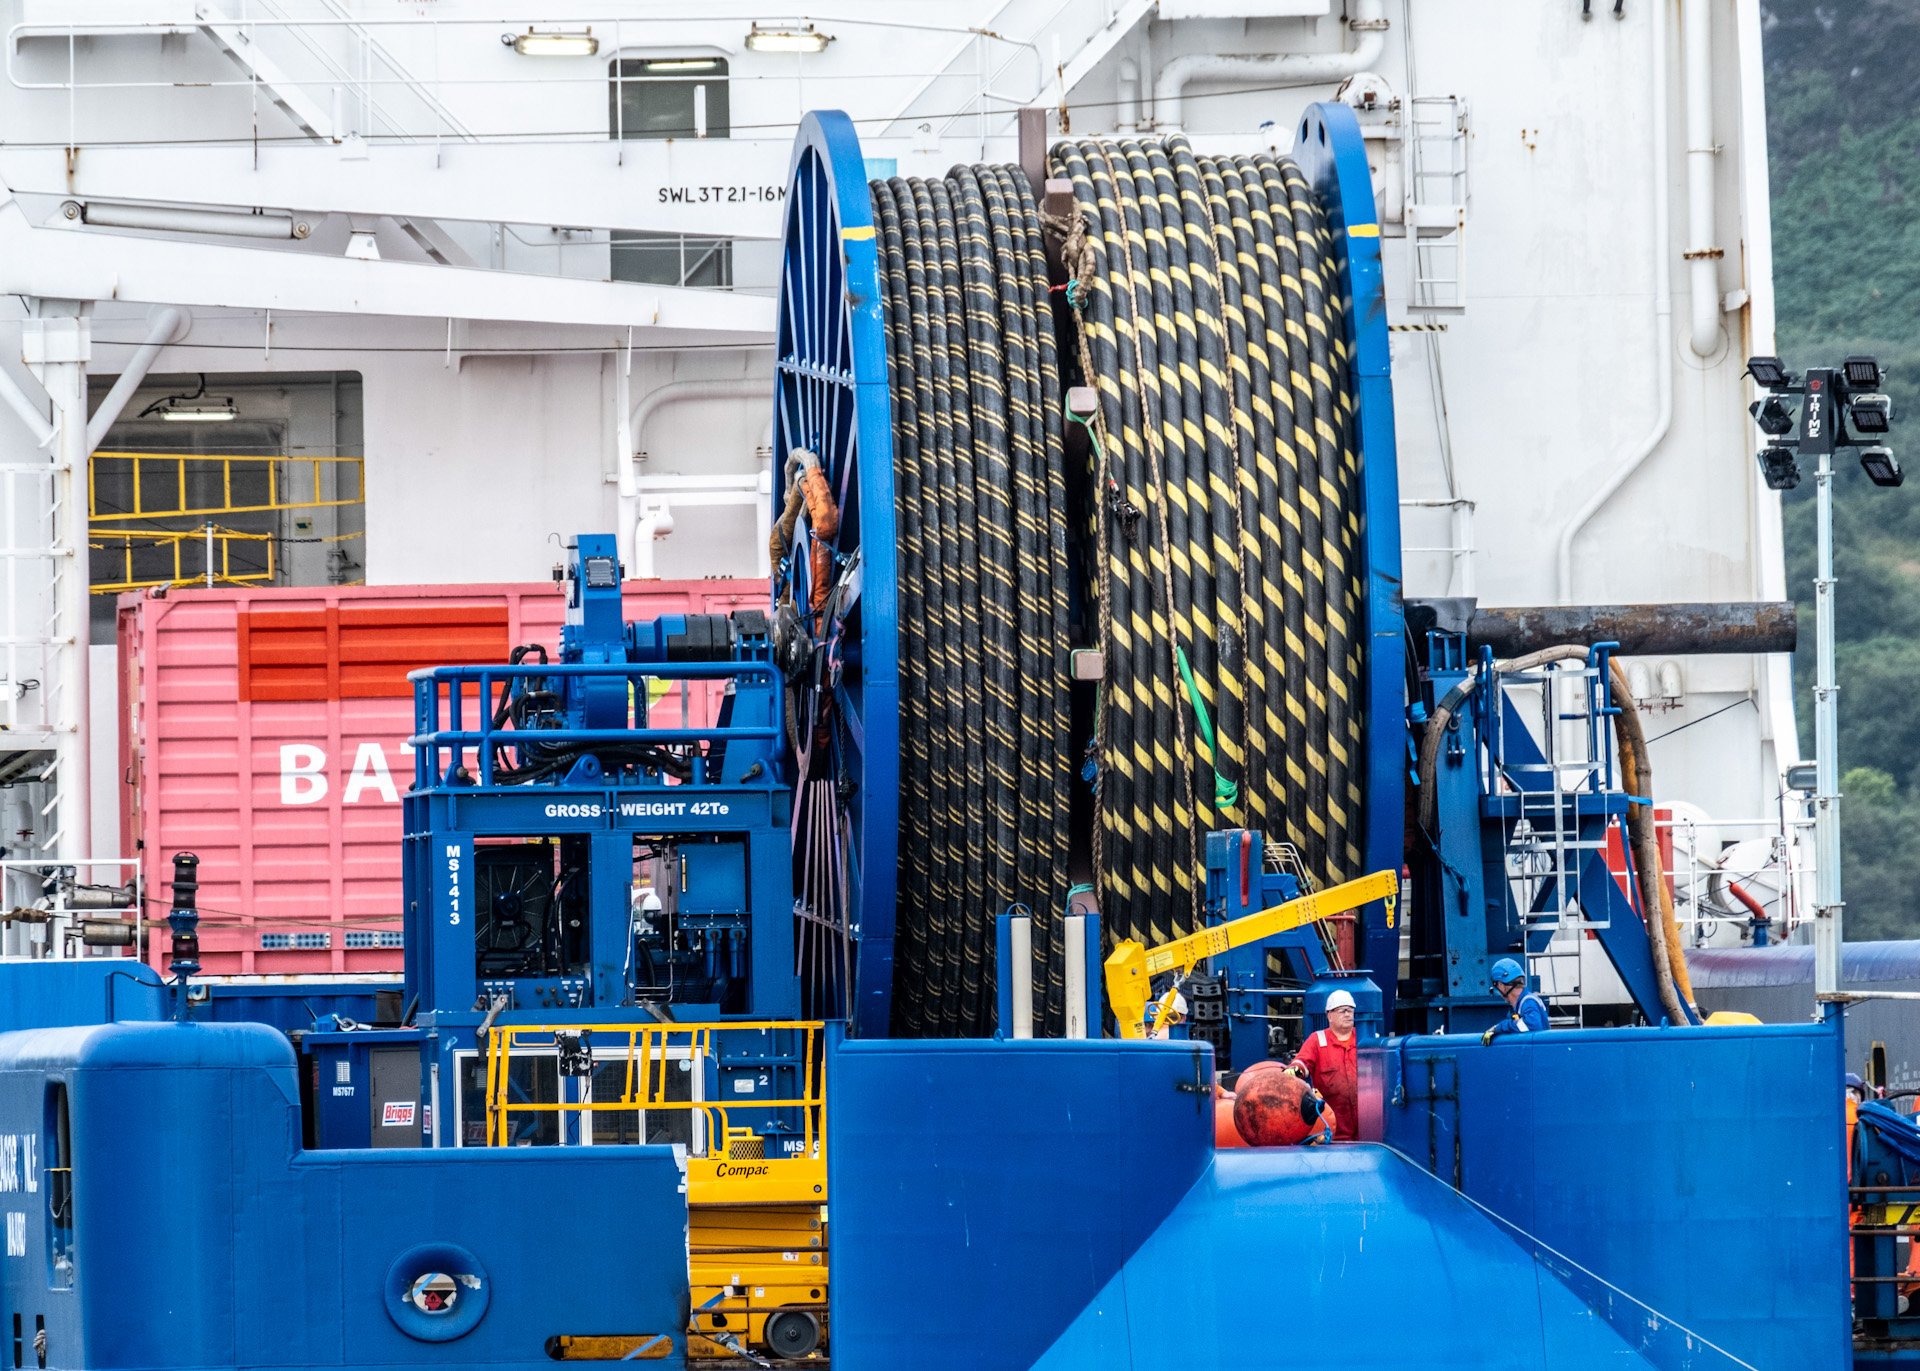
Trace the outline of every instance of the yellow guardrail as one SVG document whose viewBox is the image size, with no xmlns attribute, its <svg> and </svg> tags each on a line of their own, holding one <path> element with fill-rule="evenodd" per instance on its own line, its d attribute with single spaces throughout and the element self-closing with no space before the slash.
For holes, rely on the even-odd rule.
<svg viewBox="0 0 1920 1371">
<path fill-rule="evenodd" d="M 102 450 L 89 458 L 89 522 L 219 517 L 225 515 L 351 506 L 364 504 L 364 459 L 357 456 L 289 456 L 278 454 L 200 454 Z M 100 509 L 98 500 L 103 485 L 120 473 L 131 474 L 130 509 Z M 217 473 L 221 497 L 218 503 L 193 500 L 189 495 L 189 481 L 201 483 Z M 255 489 L 262 473 L 266 481 L 264 499 L 245 489 L 247 475 L 253 475 Z M 323 498 L 323 476 L 332 473 L 334 490 Z M 236 473 L 244 486 L 238 503 L 235 498 Z M 305 494 L 299 494 L 303 470 Z M 154 499 L 155 491 L 170 498 Z"/>
<path fill-rule="evenodd" d="M 162 585 L 177 586 L 207 584 L 210 545 L 214 551 L 213 584 L 271 584 L 276 574 L 276 539 L 271 535 L 246 533 L 227 529 L 176 531 L 93 529 L 89 531 L 89 548 L 98 555 L 93 560 L 92 593 L 105 594 L 144 589 Z M 264 564 L 234 569 L 234 544 L 264 550 Z M 164 569 L 170 558 L 171 574 L 156 574 L 150 555 L 158 553 Z M 119 562 L 119 576 L 111 578 L 102 563 L 108 558 Z M 135 575 L 136 555 L 144 559 L 147 574 Z"/>
<path fill-rule="evenodd" d="M 653 1111 L 695 1113 L 706 1121 L 704 1152 L 688 1158 L 689 1201 L 696 1204 L 818 1203 L 824 1200 L 824 1093 L 822 1051 L 824 1024 L 819 1021 L 754 1020 L 704 1024 L 507 1025 L 490 1028 L 487 1046 L 487 1120 L 489 1145 L 510 1146 L 513 1118 L 523 1115 Z M 801 1076 L 801 1091 L 794 1097 L 725 1100 L 668 1098 L 666 1064 L 683 1058 L 697 1063 L 716 1060 L 716 1038 L 758 1031 L 790 1031 L 798 1035 L 796 1066 Z M 509 1067 L 515 1058 L 556 1053 L 560 1035 L 585 1035 L 581 1044 L 595 1067 L 614 1064 L 605 1054 L 608 1044 L 618 1045 L 623 1085 L 618 1097 L 546 1101 L 513 1099 Z M 789 1156 L 765 1156 L 763 1138 L 735 1121 L 742 1114 L 788 1109 L 798 1111 L 801 1122 L 798 1150 Z"/>
</svg>

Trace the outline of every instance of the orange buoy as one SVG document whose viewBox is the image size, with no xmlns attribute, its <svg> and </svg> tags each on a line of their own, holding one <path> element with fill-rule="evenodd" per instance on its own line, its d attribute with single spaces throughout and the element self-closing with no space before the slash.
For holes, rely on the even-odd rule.
<svg viewBox="0 0 1920 1371">
<path fill-rule="evenodd" d="M 1286 1146 L 1325 1136 L 1333 1123 L 1332 1111 L 1321 1100 L 1317 1107 L 1309 1101 L 1312 1093 L 1307 1083 L 1275 1061 L 1257 1063 L 1241 1074 L 1236 1083 L 1232 1121 L 1239 1136 L 1249 1146 Z"/>
<path fill-rule="evenodd" d="M 1222 1091 L 1217 1093 L 1214 1118 L 1214 1140 L 1217 1148 L 1239 1148 L 1247 1146 L 1234 1124 L 1235 1098 L 1233 1094 Z"/>
</svg>

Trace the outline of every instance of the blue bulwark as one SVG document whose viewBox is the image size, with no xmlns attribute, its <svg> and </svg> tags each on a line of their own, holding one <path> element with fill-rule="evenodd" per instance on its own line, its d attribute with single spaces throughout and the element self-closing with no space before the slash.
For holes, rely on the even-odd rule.
<svg viewBox="0 0 1920 1371">
<path fill-rule="evenodd" d="M 1670 1368 L 1844 1368 L 1850 1348 L 1841 1034 L 1824 1025 L 1578 1030 L 1505 1036 L 1484 1047 L 1470 1035 L 1426 1036 L 1398 1040 L 1363 1055 L 1362 1078 L 1384 1079 L 1386 1141 L 1493 1213 L 1578 1290 L 1598 1315 L 1658 1366 Z M 1702 1260 L 1702 1253 L 1731 1253 L 1740 1278 L 1729 1281 L 1727 1264 Z M 1702 1338 L 1740 1361 L 1709 1353 Z"/>
<path fill-rule="evenodd" d="M 166 996 L 156 972 L 141 962 L 119 958 L 10 962 L 0 969 L 0 1032 L 163 1018 L 168 1013 Z"/>
<path fill-rule="evenodd" d="M 543 1371 L 565 1353 L 560 1338 L 609 1336 L 630 1347 L 661 1338 L 647 1366 L 684 1367 L 688 1321 L 687 1220 L 681 1173 L 670 1147 L 301 1151 L 298 1082 L 293 1051 L 285 1036 L 266 1026 L 158 1022 L 0 1034 L 0 1208 L 8 1248 L 0 1267 L 0 1302 L 21 1331 L 16 1361 L 57 1371 L 225 1371 L 237 1367 L 347 1371 L 454 1365 L 504 1371 Z M 596 1244 L 590 1259 L 555 1264 L 555 1226 L 567 1215 L 617 1216 L 620 1241 Z"/>
<path fill-rule="evenodd" d="M 1361 548 L 1367 571 L 1365 602 L 1366 643 L 1366 871 L 1401 869 L 1404 844 L 1404 768 L 1407 744 L 1399 489 L 1392 394 L 1390 344 L 1378 221 L 1364 141 L 1352 108 L 1336 101 L 1311 104 L 1301 121 L 1293 154 L 1317 192 L 1328 214 L 1344 292 L 1358 443 L 1362 456 Z M 1398 917 L 1377 904 L 1362 913 L 1359 958 L 1381 989 L 1385 1022 L 1392 1024 L 1399 955 Z"/>
</svg>

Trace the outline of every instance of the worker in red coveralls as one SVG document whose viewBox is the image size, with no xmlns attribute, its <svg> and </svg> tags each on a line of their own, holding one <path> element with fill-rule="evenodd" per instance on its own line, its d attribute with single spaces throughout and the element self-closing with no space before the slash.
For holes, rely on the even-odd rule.
<svg viewBox="0 0 1920 1371">
<path fill-rule="evenodd" d="M 1357 1140 L 1357 1042 L 1354 998 L 1347 990 L 1336 990 L 1328 997 L 1325 1008 L 1327 1027 L 1310 1034 L 1288 1069 L 1306 1078 L 1331 1106 L 1335 1117 L 1335 1141 Z"/>
</svg>

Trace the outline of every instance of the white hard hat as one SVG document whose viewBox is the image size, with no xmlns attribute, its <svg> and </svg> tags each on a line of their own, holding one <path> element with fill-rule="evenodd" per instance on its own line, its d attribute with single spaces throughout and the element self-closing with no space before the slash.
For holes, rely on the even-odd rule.
<svg viewBox="0 0 1920 1371">
<path fill-rule="evenodd" d="M 1355 1000 L 1351 993 L 1343 989 L 1334 991 L 1328 998 L 1325 1005 L 1326 1011 L 1330 1012 L 1334 1010 L 1344 1008 L 1351 1009 L 1355 1008 Z"/>
</svg>

